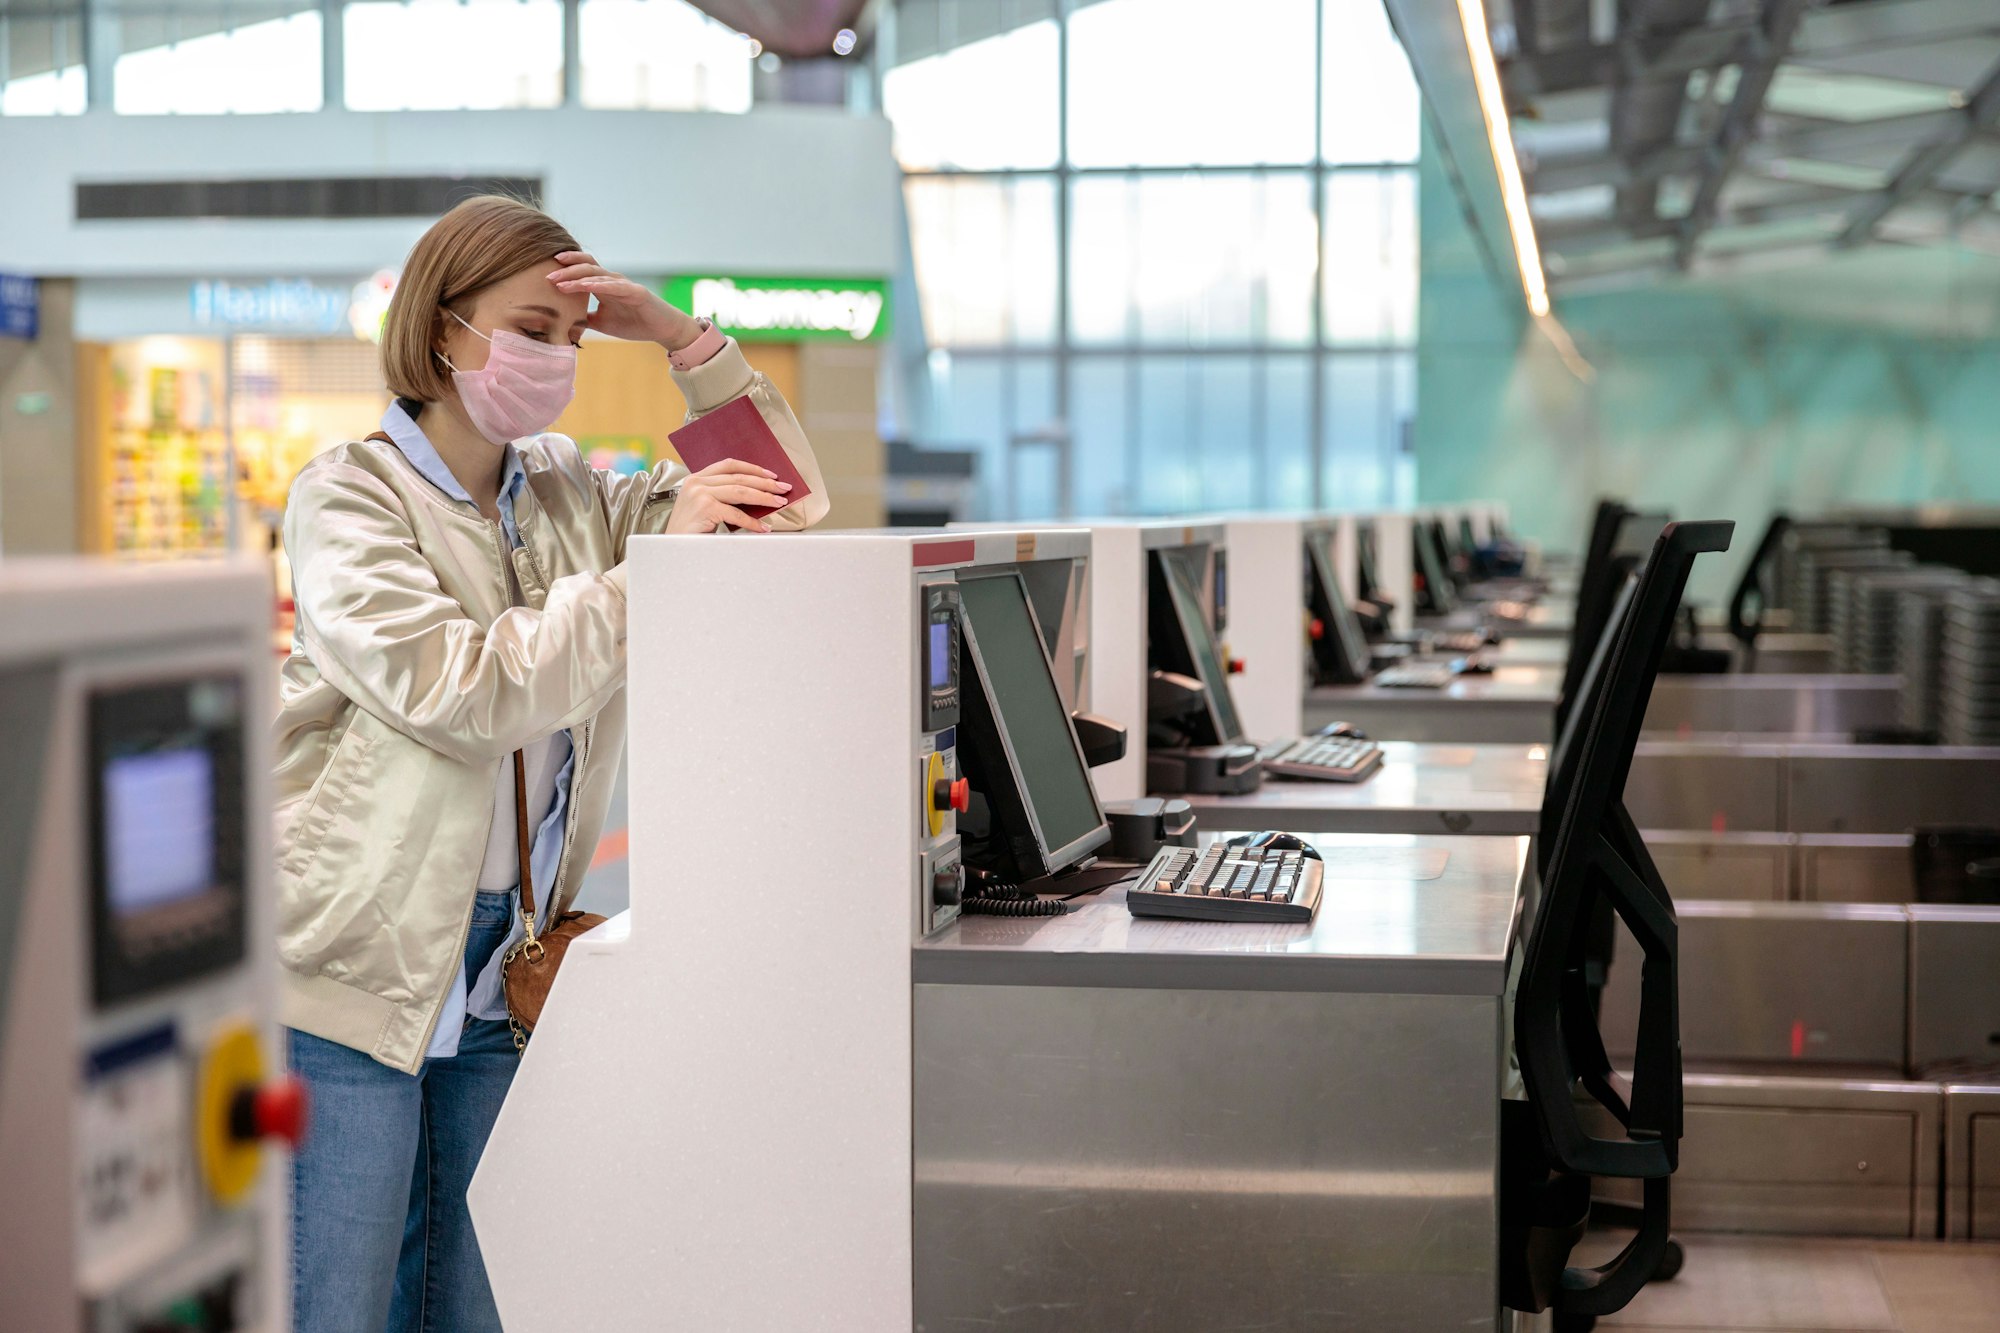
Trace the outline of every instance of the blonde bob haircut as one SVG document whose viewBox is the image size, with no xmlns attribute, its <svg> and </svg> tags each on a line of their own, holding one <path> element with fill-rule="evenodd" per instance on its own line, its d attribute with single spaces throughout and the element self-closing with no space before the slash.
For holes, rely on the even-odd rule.
<svg viewBox="0 0 2000 1333">
<path fill-rule="evenodd" d="M 438 357 L 447 307 L 466 317 L 466 305 L 484 289 L 534 264 L 551 264 L 556 254 L 581 248 L 567 230 L 540 209 L 510 198 L 490 195 L 465 199 L 433 224 L 412 249 L 390 301 L 383 325 L 381 363 L 386 385 L 395 397 L 434 403 L 453 393 L 449 369 Z"/>
</svg>

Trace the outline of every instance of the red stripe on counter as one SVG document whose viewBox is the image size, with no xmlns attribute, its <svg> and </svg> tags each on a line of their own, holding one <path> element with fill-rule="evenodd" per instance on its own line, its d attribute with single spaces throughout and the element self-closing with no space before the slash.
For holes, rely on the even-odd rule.
<svg viewBox="0 0 2000 1333">
<path fill-rule="evenodd" d="M 973 540 L 919 543 L 912 547 L 913 567 L 922 568 L 967 563 L 976 558 L 976 546 Z"/>
<path fill-rule="evenodd" d="M 627 859 L 629 852 L 629 829 L 621 828 L 603 833 L 589 868 L 595 870 L 610 864 Z"/>
</svg>

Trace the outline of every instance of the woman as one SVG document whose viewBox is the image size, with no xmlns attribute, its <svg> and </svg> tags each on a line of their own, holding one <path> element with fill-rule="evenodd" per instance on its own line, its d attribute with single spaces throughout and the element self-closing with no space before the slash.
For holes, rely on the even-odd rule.
<svg viewBox="0 0 2000 1333">
<path fill-rule="evenodd" d="M 296 1162 L 294 1218 L 295 1327 L 303 1333 L 498 1330 L 499 1324 L 465 1204 L 466 1189 L 517 1064 L 496 961 L 520 931 L 513 752 L 524 751 L 534 896 L 549 917 L 570 905 L 600 832 L 624 740 L 626 540 L 634 533 L 801 529 L 825 514 L 824 484 L 791 410 L 730 339 L 598 264 L 549 216 L 512 200 L 480 197 L 451 210 L 413 248 L 386 317 L 381 355 L 393 401 L 377 434 L 317 457 L 293 483 L 283 533 L 295 584 L 298 634 L 282 675 L 277 774 L 280 935 L 291 1065 L 310 1087 L 314 1127 Z M 786 486 L 767 470 L 728 460 L 690 476 L 676 463 L 633 477 L 592 470 L 570 439 L 545 432 L 573 396 L 576 344 L 585 330 L 662 344 L 693 418 L 747 394 L 812 493 L 758 521 L 744 508 L 786 504 Z"/>
</svg>

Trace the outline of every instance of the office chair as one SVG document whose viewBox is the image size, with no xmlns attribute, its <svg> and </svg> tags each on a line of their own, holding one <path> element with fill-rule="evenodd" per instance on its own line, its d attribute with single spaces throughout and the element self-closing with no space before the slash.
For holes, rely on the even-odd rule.
<svg viewBox="0 0 2000 1333">
<path fill-rule="evenodd" d="M 1526 1099 L 1502 1104 L 1501 1289 L 1505 1305 L 1528 1313 L 1553 1309 L 1559 1331 L 1588 1329 L 1597 1317 L 1622 1309 L 1661 1269 L 1670 1245 L 1670 1185 L 1683 1124 L 1677 988 L 1677 931 L 1672 899 L 1621 799 L 1655 678 L 1695 556 L 1728 549 L 1733 523 L 1667 524 L 1627 598 L 1574 730 L 1572 766 L 1516 994 L 1513 1031 Z M 1614 1074 L 1583 979 L 1590 914 L 1599 898 L 1607 900 L 1638 943 L 1642 957 L 1640 1016 L 1631 1081 Z M 1569 1267 L 1568 1258 L 1589 1222 L 1591 1177 L 1638 1179 L 1643 1191 L 1637 1234 L 1611 1262 L 1596 1268 Z M 1624 1128 L 1624 1138 L 1599 1139 L 1586 1132 L 1576 1101 L 1577 1084 Z"/>
<path fill-rule="evenodd" d="M 1793 524 L 1788 514 L 1776 512 L 1772 516 L 1767 527 L 1743 573 L 1729 605 L 1728 626 L 1730 634 L 1747 650 L 1753 650 L 1763 626 L 1764 616 L 1776 600 L 1777 560 L 1786 534 Z"/>
<path fill-rule="evenodd" d="M 1556 705 L 1555 730 L 1561 735 L 1572 707 L 1581 689 L 1584 672 L 1603 632 L 1621 581 L 1609 568 L 1617 537 L 1625 518 L 1634 511 L 1620 501 L 1607 497 L 1599 500 L 1594 512 L 1581 569 L 1565 667 Z"/>
</svg>

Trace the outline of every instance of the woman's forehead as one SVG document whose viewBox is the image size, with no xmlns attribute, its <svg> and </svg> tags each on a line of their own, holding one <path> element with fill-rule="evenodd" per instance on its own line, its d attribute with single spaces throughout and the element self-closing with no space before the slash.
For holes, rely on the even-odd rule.
<svg viewBox="0 0 2000 1333">
<path fill-rule="evenodd" d="M 561 266 L 551 260 L 545 263 L 525 268 L 494 285 L 485 295 L 494 303 L 493 308 L 522 306 L 537 307 L 557 312 L 558 317 L 574 322 L 584 320 L 588 310 L 588 295 L 581 293 L 568 293 L 561 291 L 548 281 L 548 275 Z"/>
</svg>

